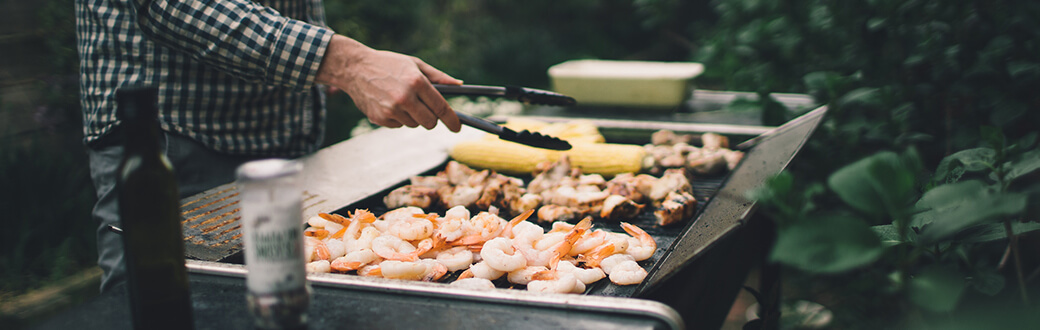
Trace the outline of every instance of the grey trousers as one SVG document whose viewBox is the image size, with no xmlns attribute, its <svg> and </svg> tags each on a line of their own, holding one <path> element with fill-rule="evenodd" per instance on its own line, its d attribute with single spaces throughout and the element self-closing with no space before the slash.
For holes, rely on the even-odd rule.
<svg viewBox="0 0 1040 330">
<path fill-rule="evenodd" d="M 123 262 L 123 247 L 121 237 L 107 229 L 109 225 L 119 226 L 117 195 L 115 188 L 117 175 L 116 170 L 123 156 L 123 148 L 121 140 L 100 148 L 88 148 L 91 175 L 97 195 L 97 200 L 91 216 L 100 223 L 97 232 L 98 256 L 98 265 L 104 272 L 101 283 L 101 292 L 105 292 L 126 280 Z M 175 133 L 163 132 L 160 144 L 162 149 L 173 165 L 181 198 L 189 197 L 213 187 L 233 181 L 236 168 L 243 163 L 266 157 L 231 156 L 214 151 L 191 139 Z"/>
</svg>

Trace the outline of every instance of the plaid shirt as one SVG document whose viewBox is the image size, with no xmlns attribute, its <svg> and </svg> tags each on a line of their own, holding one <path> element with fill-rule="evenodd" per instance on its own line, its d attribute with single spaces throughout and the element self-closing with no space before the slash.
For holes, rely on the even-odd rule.
<svg viewBox="0 0 1040 330">
<path fill-rule="evenodd" d="M 325 116 L 324 95 L 313 80 L 333 32 L 324 27 L 324 13 L 321 0 L 270 0 L 264 5 L 248 0 L 187 1 L 165 0 L 76 0 L 78 47 L 80 59 L 80 93 L 86 144 L 93 145 L 120 124 L 115 117 L 115 90 L 123 86 L 137 84 L 159 85 L 160 124 L 163 129 L 188 136 L 219 152 L 240 155 L 298 156 L 315 150 L 322 141 Z"/>
</svg>

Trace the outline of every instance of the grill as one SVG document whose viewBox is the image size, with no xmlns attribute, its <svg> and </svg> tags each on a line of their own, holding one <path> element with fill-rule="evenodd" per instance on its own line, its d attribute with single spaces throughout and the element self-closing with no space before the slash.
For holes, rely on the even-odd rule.
<svg viewBox="0 0 1040 330">
<path fill-rule="evenodd" d="M 685 124 L 664 120 L 623 120 L 619 118 L 592 119 L 608 139 L 614 141 L 645 143 L 652 131 L 668 128 L 681 133 L 712 131 L 727 134 L 737 141 L 757 136 L 742 163 L 725 177 L 700 178 L 691 182 L 700 205 L 698 212 L 683 225 L 660 228 L 653 225 L 653 216 L 647 212 L 630 222 L 646 230 L 658 242 L 658 251 L 649 259 L 641 263 L 650 273 L 641 285 L 617 286 L 604 279 L 588 287 L 585 295 L 555 295 L 553 299 L 520 290 L 499 290 L 492 294 L 475 295 L 439 284 L 391 281 L 336 274 L 311 275 L 312 284 L 368 292 L 393 292 L 402 299 L 425 297 L 473 302 L 477 300 L 497 304 L 552 306 L 655 317 L 671 327 L 680 327 L 686 322 L 717 327 L 722 321 L 751 266 L 757 262 L 769 237 L 766 221 L 752 221 L 756 203 L 746 199 L 745 193 L 785 168 L 801 148 L 823 117 L 827 107 L 820 107 L 778 128 L 726 125 Z M 344 214 L 356 208 L 368 208 L 378 214 L 386 211 L 381 198 L 389 191 L 404 184 L 413 175 L 433 175 L 447 162 L 447 148 L 459 141 L 480 138 L 484 133 L 468 128 L 455 135 L 440 127 L 434 130 L 381 129 L 330 147 L 304 158 L 304 217 L 323 212 Z M 184 236 L 190 271 L 229 276 L 243 276 L 237 194 L 233 185 L 228 183 L 182 201 Z M 699 98 L 701 103 L 723 104 L 741 94 L 716 92 Z M 543 110 L 532 113 L 536 118 L 549 121 L 573 119 Z M 593 224 L 616 232 L 622 231 L 617 223 L 598 221 Z"/>
</svg>

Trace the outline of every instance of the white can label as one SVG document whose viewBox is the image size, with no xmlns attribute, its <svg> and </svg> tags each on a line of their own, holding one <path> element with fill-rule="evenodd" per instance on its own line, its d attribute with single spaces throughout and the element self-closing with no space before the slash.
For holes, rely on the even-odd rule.
<svg viewBox="0 0 1040 330">
<path fill-rule="evenodd" d="M 285 205 L 254 203 L 248 203 L 242 207 L 243 219 L 243 235 L 246 267 L 248 271 L 247 286 L 252 293 L 263 294 L 281 292 L 303 288 L 306 280 L 301 224 L 299 220 L 300 209 L 298 203 Z"/>
</svg>

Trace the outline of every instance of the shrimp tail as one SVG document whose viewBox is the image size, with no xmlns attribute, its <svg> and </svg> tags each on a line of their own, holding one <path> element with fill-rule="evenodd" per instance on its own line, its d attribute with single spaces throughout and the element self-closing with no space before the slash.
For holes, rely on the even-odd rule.
<svg viewBox="0 0 1040 330">
<path fill-rule="evenodd" d="M 366 209 L 356 209 L 351 216 L 351 220 L 359 221 L 362 223 L 374 223 L 377 219 L 374 214 Z"/>
<path fill-rule="evenodd" d="M 416 249 L 412 252 L 407 255 L 413 257 L 413 260 L 426 253 L 433 249 L 435 240 L 431 238 L 426 238 L 418 243 Z"/>
<path fill-rule="evenodd" d="M 594 249 L 588 253 L 580 257 L 578 261 L 584 262 L 586 266 L 591 267 L 598 267 L 604 258 L 614 254 L 615 248 L 614 244 L 611 243 L 609 244 L 602 245 Z"/>
<path fill-rule="evenodd" d="M 351 220 L 342 216 L 337 214 L 320 213 L 317 215 L 323 219 L 340 224 L 345 227 L 350 224 Z"/>
<path fill-rule="evenodd" d="M 356 270 L 364 265 L 360 262 L 355 261 L 347 262 L 341 262 L 333 261 L 331 264 L 331 269 L 338 272 L 343 272 L 343 273 Z"/>
<path fill-rule="evenodd" d="M 574 245 L 591 226 L 592 218 L 590 217 L 586 217 L 572 228 L 563 241 L 556 244 L 553 248 L 552 256 L 549 262 L 550 269 L 555 269 L 555 268 L 560 260 L 567 255 Z"/>
<path fill-rule="evenodd" d="M 318 239 L 324 239 L 329 236 L 329 231 L 324 229 L 316 229 L 312 227 L 304 231 L 304 235 L 307 236 L 314 237 Z"/>
<path fill-rule="evenodd" d="M 331 256 L 331 252 L 325 242 L 315 238 L 311 237 L 306 238 L 313 244 L 314 248 L 313 252 L 314 261 L 321 260 L 330 260 Z"/>
<path fill-rule="evenodd" d="M 549 270 L 539 271 L 535 273 L 531 276 L 531 281 L 538 280 L 553 280 L 557 279 L 557 274 L 556 270 L 552 269 Z"/>
<path fill-rule="evenodd" d="M 372 265 L 374 266 L 360 268 L 358 271 L 358 275 L 362 276 L 381 277 L 382 277 L 382 274 L 381 267 L 377 265 Z"/>
<path fill-rule="evenodd" d="M 468 278 L 472 278 L 475 276 L 474 275 L 471 270 L 472 269 L 467 269 L 461 273 L 458 278 L 459 280 Z"/>
<path fill-rule="evenodd" d="M 441 279 L 447 273 L 448 269 L 443 264 L 437 263 L 432 270 L 427 273 L 423 276 L 422 281 L 432 282 Z"/>
<path fill-rule="evenodd" d="M 455 246 L 456 245 L 471 245 L 482 244 L 488 240 L 480 235 L 471 235 L 469 236 L 464 236 L 453 242 Z"/>
<path fill-rule="evenodd" d="M 634 225 L 622 221 L 621 226 L 627 233 L 636 238 L 639 239 L 642 244 L 647 245 L 653 244 L 656 247 L 656 243 L 653 237 L 640 228 Z"/>
<path fill-rule="evenodd" d="M 348 227 L 345 226 L 330 236 L 330 238 L 337 239 L 342 238 L 346 231 Z"/>
<path fill-rule="evenodd" d="M 530 209 L 517 216 L 508 222 L 507 226 L 503 231 L 502 236 L 509 238 L 513 238 L 512 229 L 518 224 L 524 221 L 534 213 L 534 209 Z"/>
</svg>

